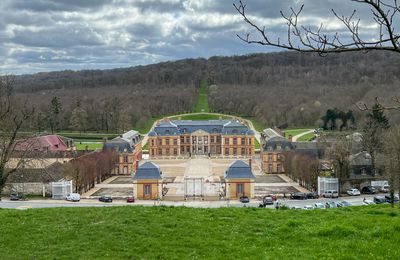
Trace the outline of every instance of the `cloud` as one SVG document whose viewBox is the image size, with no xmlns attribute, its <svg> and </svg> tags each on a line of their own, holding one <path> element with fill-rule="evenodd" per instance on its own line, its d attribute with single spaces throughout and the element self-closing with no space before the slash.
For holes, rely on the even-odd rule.
<svg viewBox="0 0 400 260">
<path fill-rule="evenodd" d="M 87 0 L 1 0 L 0 5 L 0 58 L 3 62 L 0 66 L 0 73 L 31 73 L 42 71 L 69 69 L 86 69 L 124 67 L 185 58 L 208 57 L 215 55 L 234 55 L 275 50 L 264 46 L 248 45 L 242 42 L 236 37 L 237 33 L 254 32 L 237 13 L 230 1 L 222 0 Z M 279 11 L 287 12 L 291 7 L 298 8 L 304 3 L 305 7 L 301 22 L 313 26 L 318 26 L 321 22 L 326 24 L 326 31 L 343 31 L 344 27 L 334 19 L 330 9 L 335 8 L 339 14 L 349 15 L 354 8 L 360 6 L 350 1 L 343 0 L 339 5 L 337 0 L 317 1 L 307 0 L 301 1 L 277 0 L 247 0 L 248 12 L 256 22 L 267 26 L 269 32 L 275 37 L 285 36 L 285 27 Z M 370 26 L 367 9 L 360 9 L 359 17 L 365 20 L 364 24 L 371 27 L 365 37 L 372 37 L 375 28 Z"/>
</svg>

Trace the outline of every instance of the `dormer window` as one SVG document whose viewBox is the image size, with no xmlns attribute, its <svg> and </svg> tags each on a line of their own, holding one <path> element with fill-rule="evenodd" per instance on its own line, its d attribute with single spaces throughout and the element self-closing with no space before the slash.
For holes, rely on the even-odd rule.
<svg viewBox="0 0 400 260">
<path fill-rule="evenodd" d="M 277 150 L 281 150 L 282 149 L 281 144 L 277 144 L 276 147 Z"/>
<path fill-rule="evenodd" d="M 166 130 L 166 134 L 170 135 L 168 134 L 170 134 L 170 130 Z"/>
<path fill-rule="evenodd" d="M 212 132 L 214 133 L 218 133 L 218 129 L 217 128 L 213 128 Z"/>
<path fill-rule="evenodd" d="M 187 132 L 187 128 L 183 128 L 182 132 L 185 133 Z"/>
<path fill-rule="evenodd" d="M 235 128 L 232 132 L 233 134 L 237 134 L 238 132 L 237 128 L 236 130 Z"/>
</svg>

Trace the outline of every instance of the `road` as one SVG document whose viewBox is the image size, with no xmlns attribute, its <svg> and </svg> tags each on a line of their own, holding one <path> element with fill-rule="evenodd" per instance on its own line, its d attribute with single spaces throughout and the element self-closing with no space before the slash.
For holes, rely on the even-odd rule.
<svg viewBox="0 0 400 260">
<path fill-rule="evenodd" d="M 178 202 L 166 201 L 162 201 L 158 202 L 149 200 L 145 201 L 138 201 L 134 203 L 127 203 L 123 200 L 116 200 L 112 203 L 103 203 L 93 199 L 83 199 L 79 202 L 71 202 L 60 200 L 53 200 L 49 199 L 22 201 L 11 201 L 3 199 L 0 203 L 0 208 L 17 209 L 22 210 L 32 208 L 43 208 L 66 207 L 93 207 L 116 206 L 158 206 L 162 205 L 169 206 L 183 206 L 197 208 L 205 208 L 234 207 L 258 207 L 260 200 L 252 200 L 247 204 L 241 204 L 238 200 L 222 201 L 182 201 Z M 319 202 L 324 204 L 329 201 L 335 201 L 337 202 L 345 200 L 355 206 L 363 205 L 363 199 L 372 200 L 375 195 L 361 195 L 363 196 L 347 197 L 342 197 L 338 199 L 329 199 L 323 198 L 319 199 L 299 200 L 279 200 L 291 208 L 295 206 L 303 208 L 304 206 L 309 205 L 313 206 L 315 203 Z M 272 208 L 275 206 L 267 206 L 268 208 Z"/>
</svg>

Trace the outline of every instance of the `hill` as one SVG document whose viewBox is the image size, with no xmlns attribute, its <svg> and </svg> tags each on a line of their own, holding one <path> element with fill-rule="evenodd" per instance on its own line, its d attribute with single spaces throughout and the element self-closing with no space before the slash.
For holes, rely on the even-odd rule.
<svg viewBox="0 0 400 260">
<path fill-rule="evenodd" d="M 0 259 L 46 259 L 50 258 L 73 259 L 122 259 L 130 258 L 153 259 L 157 258 L 166 259 L 200 258 L 237 259 L 249 258 L 254 259 L 400 259 L 400 251 L 396 246 L 400 241 L 400 215 L 398 209 L 391 209 L 387 206 L 372 206 L 308 211 L 276 210 L 249 208 L 196 209 L 181 207 L 129 207 L 118 207 L 29 209 L 25 211 L 8 210 L 0 209 L 0 222 Z"/>
<path fill-rule="evenodd" d="M 356 120 L 360 121 L 362 113 L 358 111 L 354 104 L 360 101 L 371 103 L 376 96 L 382 97 L 383 101 L 387 101 L 398 93 L 400 69 L 400 55 L 382 52 L 334 54 L 323 57 L 313 54 L 289 52 L 280 52 L 228 57 L 212 57 L 208 59 L 188 59 L 137 67 L 108 70 L 64 71 L 17 76 L 16 85 L 22 98 L 28 95 L 33 104 L 39 104 L 39 109 L 44 115 L 47 110 L 51 99 L 55 96 L 60 97 L 63 107 L 60 128 L 69 129 L 71 113 L 80 103 L 88 115 L 87 130 L 115 131 L 123 121 L 131 126 L 143 124 L 152 117 L 194 111 L 201 81 L 207 79 L 210 111 L 256 118 L 266 126 L 286 124 L 290 126 L 306 126 L 315 125 L 328 108 L 336 107 L 343 110 L 355 110 Z M 400 115 L 396 113 L 391 117 L 394 122 L 400 122 Z M 114 115 L 111 119 L 110 113 Z"/>
</svg>

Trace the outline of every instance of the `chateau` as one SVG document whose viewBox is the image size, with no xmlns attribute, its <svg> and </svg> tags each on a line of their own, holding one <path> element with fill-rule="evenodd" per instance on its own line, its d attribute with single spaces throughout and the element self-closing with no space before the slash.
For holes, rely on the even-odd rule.
<svg viewBox="0 0 400 260">
<path fill-rule="evenodd" d="M 254 132 L 243 123 L 235 120 L 213 120 L 203 121 L 181 120 L 173 120 L 165 119 L 157 123 L 157 124 L 149 134 L 149 154 L 150 158 L 174 157 L 190 157 L 194 155 L 222 156 L 233 157 L 239 156 L 242 157 L 249 157 L 254 155 Z"/>
</svg>

